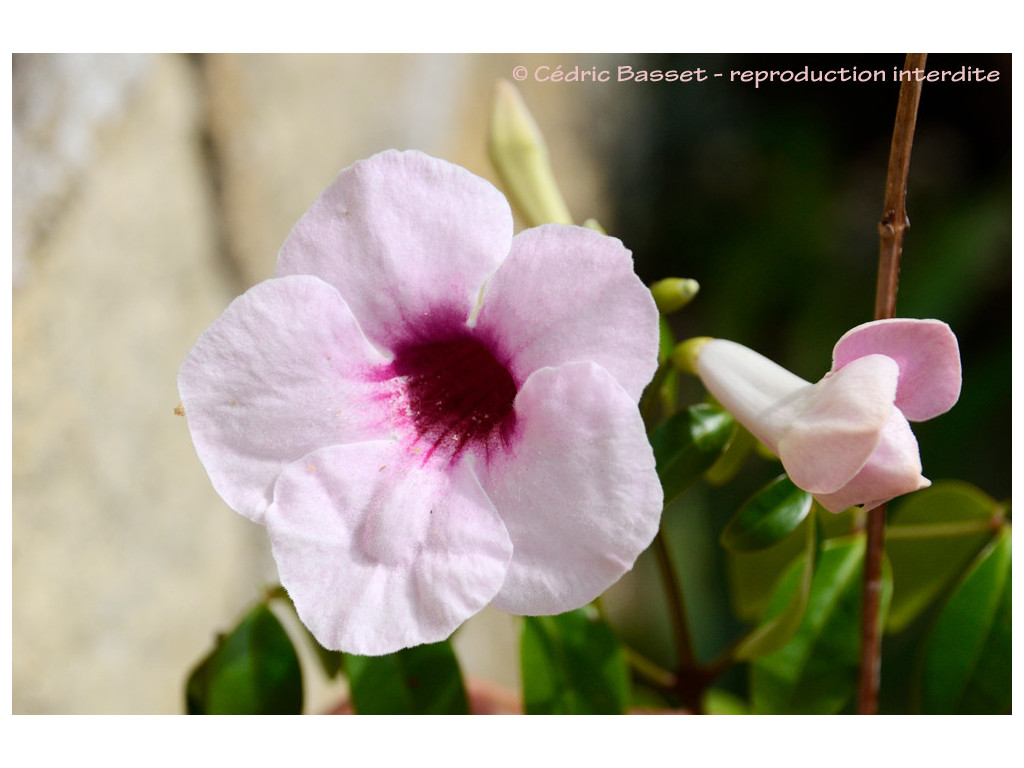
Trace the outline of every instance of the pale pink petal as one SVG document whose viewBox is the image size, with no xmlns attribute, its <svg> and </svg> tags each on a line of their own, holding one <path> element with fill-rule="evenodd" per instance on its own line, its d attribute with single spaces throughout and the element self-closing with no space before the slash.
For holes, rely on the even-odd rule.
<svg viewBox="0 0 1024 768">
<path fill-rule="evenodd" d="M 271 500 L 274 481 L 285 466 L 320 446 L 382 437 L 382 413 L 372 405 L 368 384 L 359 375 L 386 362 L 362 334 L 348 307 L 334 288 L 313 276 L 295 276 L 262 282 L 232 302 L 223 315 L 203 333 L 180 367 L 178 386 L 193 441 L 215 489 L 233 509 L 259 523 Z"/>
<path fill-rule="evenodd" d="M 854 505 L 862 505 L 865 510 L 870 510 L 897 496 L 927 487 L 931 484 L 923 477 L 918 445 L 907 420 L 898 409 L 894 409 L 892 415 L 883 432 L 882 439 L 867 463 L 849 483 L 832 494 L 816 495 L 818 502 L 831 512 L 840 512 Z"/>
<path fill-rule="evenodd" d="M 276 275 L 314 274 L 335 286 L 350 306 L 369 339 L 388 349 L 395 340 L 429 332 L 435 322 L 466 321 L 476 306 L 482 286 L 507 254 L 512 236 L 512 216 L 506 200 L 491 184 L 459 167 L 414 151 L 400 153 L 391 149 L 345 169 L 298 222 L 280 251 Z"/>
<path fill-rule="evenodd" d="M 634 273 L 632 257 L 619 240 L 583 228 L 551 224 L 523 231 L 514 238 L 509 256 L 488 283 L 476 324 L 481 333 L 496 339 L 509 356 L 504 362 L 520 386 L 535 370 L 574 361 L 592 360 L 607 369 L 636 401 L 657 368 L 658 332 L 658 312 L 652 296 Z"/>
<path fill-rule="evenodd" d="M 788 474 L 796 485 L 814 494 L 834 492 L 843 486 L 859 472 L 879 444 L 883 430 L 891 418 L 899 371 L 895 361 L 883 355 L 869 355 L 853 361 L 813 386 L 803 398 L 801 410 L 778 444 L 778 454 Z"/>
<path fill-rule="evenodd" d="M 324 647 L 362 655 L 383 655 L 405 647 L 444 640 L 463 622 L 488 604 L 503 583 L 512 550 L 509 535 L 467 463 L 453 465 L 447 473 L 434 472 L 411 460 L 395 442 L 376 442 L 327 447 L 304 457 L 282 471 L 266 521 L 281 580 L 295 605 L 300 618 Z"/>
<path fill-rule="evenodd" d="M 632 567 L 638 555 L 650 544 L 658 528 L 663 499 L 652 452 L 634 400 L 603 368 L 592 363 L 570 363 L 557 368 L 542 368 L 529 378 L 515 399 L 516 429 L 509 453 L 493 455 L 478 468 L 482 483 L 505 524 L 513 543 L 513 558 L 506 581 L 492 605 L 508 612 L 529 615 L 555 614 L 581 606 L 598 596 Z"/>
<path fill-rule="evenodd" d="M 900 375 L 895 404 L 910 421 L 920 421 L 932 418 L 950 409 L 958 400 L 961 387 L 961 366 L 958 344 L 955 336 L 947 324 L 937 320 L 891 319 L 866 323 L 847 332 L 836 344 L 833 354 L 833 371 L 838 370 L 859 358 L 872 354 L 882 354 L 895 360 L 899 366 Z"/>
<path fill-rule="evenodd" d="M 749 348 L 728 340 L 712 339 L 700 347 L 697 359 L 697 368 L 701 379 L 714 398 L 754 435 L 772 451 L 777 452 L 779 443 L 803 407 L 803 400 L 812 388 L 811 384 Z"/>
</svg>

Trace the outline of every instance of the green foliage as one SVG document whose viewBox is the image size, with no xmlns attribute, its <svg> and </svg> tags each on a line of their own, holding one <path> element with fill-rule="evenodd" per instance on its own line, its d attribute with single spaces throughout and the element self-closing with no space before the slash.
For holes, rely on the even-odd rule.
<svg viewBox="0 0 1024 768">
<path fill-rule="evenodd" d="M 186 688 L 186 704 L 188 714 L 300 714 L 303 706 L 303 685 L 298 656 L 284 628 L 265 602 L 259 602 L 229 635 L 219 637 L 213 650 L 191 671 Z"/>
<path fill-rule="evenodd" d="M 771 653 L 781 648 L 794 636 L 801 624 L 810 598 L 814 574 L 820 558 L 821 543 L 817 523 L 812 515 L 802 526 L 804 549 L 802 555 L 795 560 L 781 580 L 776 592 L 789 595 L 784 605 L 780 610 L 773 610 L 774 605 L 770 605 L 768 614 L 756 629 L 743 639 L 734 652 L 736 660 L 751 660 Z"/>
<path fill-rule="evenodd" d="M 763 618 L 777 583 L 787 569 L 791 568 L 794 561 L 806 551 L 806 538 L 798 533 L 788 536 L 769 548 L 745 552 L 725 551 L 729 574 L 729 594 L 733 611 L 739 620 L 749 623 L 758 622 Z"/>
<path fill-rule="evenodd" d="M 748 457 L 758 444 L 757 439 L 746 429 L 737 423 L 734 436 L 724 451 L 715 463 L 704 475 L 704 479 L 711 485 L 723 485 L 734 477 L 739 471 Z"/>
<path fill-rule="evenodd" d="M 619 640 L 609 626 L 586 609 L 580 609 L 555 616 L 525 617 L 521 639 L 521 662 L 525 712 L 529 714 L 623 714 L 630 702 L 630 680 L 627 659 Z"/>
<path fill-rule="evenodd" d="M 813 579 L 805 613 L 796 634 L 783 648 L 752 662 L 750 682 L 754 713 L 798 714 L 831 714 L 840 712 L 856 691 L 859 666 L 862 581 L 865 539 L 860 535 L 826 543 Z M 798 572 L 795 565 L 778 586 L 769 606 L 766 622 L 785 609 L 797 584 Z M 891 577 L 883 573 L 882 612 L 884 616 L 891 592 Z"/>
<path fill-rule="evenodd" d="M 658 357 L 659 363 L 665 363 L 668 359 L 675 345 L 676 341 L 675 336 L 670 324 L 663 315 L 659 315 L 659 348 Z"/>
<path fill-rule="evenodd" d="M 412 647 L 385 656 L 373 657 L 346 655 L 345 667 L 348 675 L 353 706 L 358 714 L 468 714 L 468 703 L 461 672 L 449 641 L 437 643 Z"/>
<path fill-rule="evenodd" d="M 672 415 L 652 431 L 650 438 L 657 464 L 657 472 L 663 486 L 666 506 L 713 466 L 733 438 L 737 422 L 721 407 L 708 404 L 696 404 Z"/>
<path fill-rule="evenodd" d="M 744 715 L 749 714 L 749 708 L 744 700 L 725 690 L 710 687 L 705 693 L 702 702 L 703 713 L 710 715 Z"/>
<path fill-rule="evenodd" d="M 1008 711 L 1011 703 L 1011 533 L 1009 525 L 1004 525 L 994 540 L 975 560 L 946 603 L 925 645 L 920 688 L 920 708 L 926 714 L 1000 714 Z"/>
<path fill-rule="evenodd" d="M 899 505 L 893 514 L 886 532 L 886 549 L 893 569 L 894 591 L 887 631 L 895 633 L 904 629 L 947 590 L 990 539 L 994 530 L 992 522 L 1000 512 L 999 505 L 991 498 L 970 484 L 954 481 L 942 481 L 913 495 Z"/>
<path fill-rule="evenodd" d="M 721 544 L 732 551 L 746 551 L 759 550 L 773 545 L 792 533 L 808 515 L 814 502 L 811 494 L 795 486 L 785 473 L 774 480 L 750 499 L 737 513 L 722 532 Z"/>
<path fill-rule="evenodd" d="M 334 678 L 344 669 L 344 654 L 339 651 L 332 651 L 325 648 L 309 633 L 309 637 L 319 660 L 322 668 L 329 678 Z"/>
</svg>

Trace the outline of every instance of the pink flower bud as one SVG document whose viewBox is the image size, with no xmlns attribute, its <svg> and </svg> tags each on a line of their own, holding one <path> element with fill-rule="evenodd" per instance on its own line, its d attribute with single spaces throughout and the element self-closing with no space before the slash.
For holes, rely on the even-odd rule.
<svg viewBox="0 0 1024 768">
<path fill-rule="evenodd" d="M 946 324 L 936 320 L 893 319 L 866 323 L 844 334 L 834 349 L 832 370 L 817 384 L 810 384 L 750 349 L 726 340 L 714 339 L 702 345 L 697 356 L 697 371 L 712 395 L 779 458 L 794 484 L 812 493 L 825 508 L 835 513 L 855 505 L 871 509 L 897 496 L 929 486 L 930 482 L 923 477 L 918 445 L 907 420 L 923 421 L 948 411 L 959 398 L 961 378 L 959 351 L 955 336 Z"/>
</svg>

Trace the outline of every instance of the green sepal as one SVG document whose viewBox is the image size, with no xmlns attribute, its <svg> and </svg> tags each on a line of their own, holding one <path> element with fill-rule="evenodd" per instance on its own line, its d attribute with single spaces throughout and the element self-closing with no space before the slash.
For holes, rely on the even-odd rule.
<svg viewBox="0 0 1024 768">
<path fill-rule="evenodd" d="M 666 506 L 685 490 L 717 461 L 732 439 L 736 429 L 736 423 L 733 417 L 722 408 L 708 404 L 696 404 L 676 413 L 657 426 L 649 436 L 656 460 L 657 472 L 663 487 Z"/>
<path fill-rule="evenodd" d="M 303 685 L 299 658 L 288 635 L 278 619 L 265 602 L 259 602 L 230 634 L 219 636 L 213 649 L 190 673 L 186 687 L 186 709 L 189 714 L 300 714 L 303 706 Z"/>
<path fill-rule="evenodd" d="M 754 551 L 770 547 L 783 539 L 795 530 L 810 512 L 813 502 L 812 495 L 794 485 L 787 475 L 782 474 L 749 499 L 726 526 L 721 535 L 720 540 L 723 546 L 733 551 Z"/>
<path fill-rule="evenodd" d="M 1001 714 L 1010 711 L 1012 693 L 1011 638 L 1012 627 L 1011 584 L 1012 554 L 1010 525 L 1004 525 L 991 543 L 980 553 L 946 602 L 924 646 L 920 685 L 920 710 L 926 714 Z"/>
<path fill-rule="evenodd" d="M 524 705 L 527 714 L 623 714 L 630 703 L 630 673 L 625 651 L 613 630 L 590 609 L 585 608 L 553 616 L 525 617 L 520 647 Z"/>
<path fill-rule="evenodd" d="M 812 582 L 806 610 L 800 625 L 792 639 L 781 649 L 755 660 L 751 665 L 750 687 L 754 713 L 783 714 L 833 714 L 841 711 L 856 691 L 859 677 L 863 567 L 865 551 L 865 537 L 860 534 L 848 538 L 826 542 Z M 767 619 L 783 610 L 789 601 L 796 582 L 794 575 L 781 582 L 770 604 Z M 879 621 L 885 616 L 892 590 L 891 572 L 883 563 Z"/>
<path fill-rule="evenodd" d="M 436 643 L 411 647 L 388 655 L 372 657 L 346 654 L 345 665 L 353 707 L 358 714 L 375 715 L 392 714 L 451 715 L 468 713 L 468 701 L 459 665 L 449 640 Z"/>
<path fill-rule="evenodd" d="M 894 510 L 888 522 L 886 534 L 886 549 L 894 573 L 894 592 L 887 630 L 891 633 L 901 632 L 949 589 L 991 538 L 999 523 L 1002 509 L 997 502 L 972 485 L 958 481 L 939 481 L 931 487 L 911 495 Z"/>
</svg>

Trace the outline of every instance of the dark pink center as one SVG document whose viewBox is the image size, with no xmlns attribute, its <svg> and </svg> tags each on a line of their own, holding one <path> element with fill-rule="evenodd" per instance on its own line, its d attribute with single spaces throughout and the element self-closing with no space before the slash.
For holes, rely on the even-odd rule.
<svg viewBox="0 0 1024 768">
<path fill-rule="evenodd" d="M 439 450 L 453 458 L 469 447 L 480 446 L 487 452 L 509 440 L 514 422 L 513 404 L 516 394 L 516 386 L 508 370 L 496 360 L 489 348 L 475 339 L 465 337 L 452 340 L 413 345 L 398 351 L 393 363 L 393 373 L 404 378 L 410 416 L 420 441 L 428 446 L 428 456 Z"/>
</svg>

